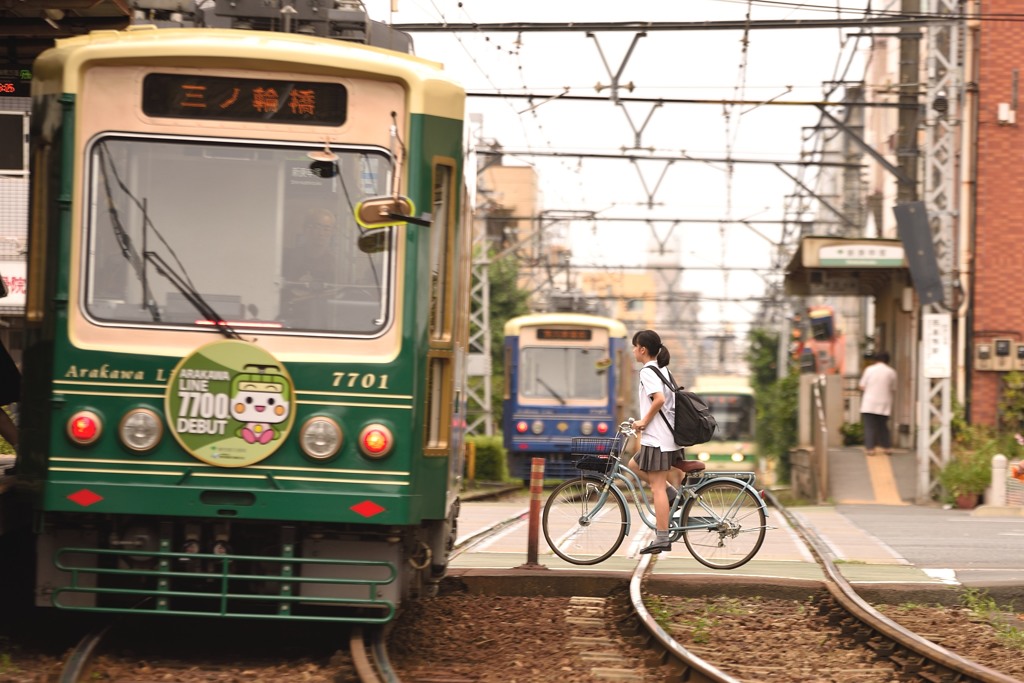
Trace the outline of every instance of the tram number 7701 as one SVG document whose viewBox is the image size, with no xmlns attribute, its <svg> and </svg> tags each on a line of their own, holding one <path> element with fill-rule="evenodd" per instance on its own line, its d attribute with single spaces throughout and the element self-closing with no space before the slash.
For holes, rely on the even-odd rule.
<svg viewBox="0 0 1024 683">
<path fill-rule="evenodd" d="M 373 389 L 388 390 L 388 375 L 384 374 L 349 372 L 334 372 L 332 386 L 339 387 L 354 388 L 358 386 L 364 389 Z"/>
</svg>

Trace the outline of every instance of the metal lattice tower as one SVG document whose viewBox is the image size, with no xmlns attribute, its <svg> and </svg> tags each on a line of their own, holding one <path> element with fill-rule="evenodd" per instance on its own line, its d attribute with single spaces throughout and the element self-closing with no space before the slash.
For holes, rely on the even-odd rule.
<svg viewBox="0 0 1024 683">
<path fill-rule="evenodd" d="M 469 434 L 492 436 L 494 432 L 494 421 L 492 411 L 492 397 L 490 341 L 489 262 L 487 255 L 487 246 L 486 230 L 477 226 L 484 221 L 474 219 L 473 260 L 471 269 L 469 360 L 469 376 L 480 380 L 467 381 L 467 430 Z"/>
<path fill-rule="evenodd" d="M 958 168 L 957 135 L 963 120 L 963 75 L 962 70 L 964 23 L 959 0 L 924 0 L 923 10 L 929 14 L 944 18 L 929 24 L 926 31 L 925 143 L 923 157 L 923 199 L 928 213 L 939 271 L 942 276 L 946 303 L 954 302 L 954 232 L 959 206 L 956 181 Z M 917 462 L 918 466 L 917 502 L 927 502 L 939 487 L 935 474 L 949 459 L 950 450 L 951 394 L 952 378 L 925 378 L 923 363 L 919 362 Z M 933 303 L 931 312 L 941 312 Z M 923 359 L 923 342 L 918 357 Z"/>
<path fill-rule="evenodd" d="M 477 206 L 479 195 L 477 190 L 480 170 L 478 159 L 474 149 L 469 147 L 464 165 L 468 188 L 464 201 L 473 203 L 473 210 L 465 213 L 470 217 L 472 228 L 472 260 L 471 267 L 469 356 L 466 383 L 467 411 L 467 434 L 494 436 L 494 418 L 492 410 L 492 379 L 490 314 L 489 247 L 486 210 Z M 474 129 L 470 131 L 469 140 L 477 140 L 480 135 L 481 120 L 471 117 L 469 123 Z"/>
</svg>

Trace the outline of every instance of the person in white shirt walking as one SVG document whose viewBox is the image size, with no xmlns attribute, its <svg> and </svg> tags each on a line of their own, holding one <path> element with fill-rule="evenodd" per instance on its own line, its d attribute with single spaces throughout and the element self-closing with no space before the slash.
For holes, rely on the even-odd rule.
<svg viewBox="0 0 1024 683">
<path fill-rule="evenodd" d="M 860 409 L 862 423 L 864 430 L 864 444 L 866 455 L 872 455 L 889 452 L 891 448 L 891 438 L 888 421 L 891 414 L 897 379 L 897 373 L 889 364 L 889 354 L 883 350 L 875 355 L 875 362 L 865 368 L 859 382 L 859 387 L 862 393 Z"/>
</svg>

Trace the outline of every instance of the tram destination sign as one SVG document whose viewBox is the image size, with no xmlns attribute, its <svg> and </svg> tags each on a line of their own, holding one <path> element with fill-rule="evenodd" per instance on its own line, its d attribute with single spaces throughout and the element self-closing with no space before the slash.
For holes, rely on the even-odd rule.
<svg viewBox="0 0 1024 683">
<path fill-rule="evenodd" d="M 537 340 L 558 340 L 589 341 L 592 337 L 592 330 L 588 329 L 566 329 L 544 328 L 537 328 Z"/>
<path fill-rule="evenodd" d="M 215 120 L 226 120 L 289 124 L 303 124 L 336 126 L 345 123 L 347 111 L 347 90 L 343 85 L 334 83 L 222 77 L 179 74 L 151 73 L 146 76 L 143 83 L 142 103 L 143 111 L 147 116 Z"/>
</svg>

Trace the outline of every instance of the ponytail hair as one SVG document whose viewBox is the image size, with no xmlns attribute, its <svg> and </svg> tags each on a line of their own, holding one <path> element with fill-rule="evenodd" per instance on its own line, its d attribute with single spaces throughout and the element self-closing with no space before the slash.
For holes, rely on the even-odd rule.
<svg viewBox="0 0 1024 683">
<path fill-rule="evenodd" d="M 654 330 L 643 330 L 634 334 L 632 341 L 632 345 L 644 347 L 650 356 L 656 358 L 659 367 L 664 367 L 668 365 L 670 361 L 670 354 L 667 348 L 662 344 L 660 336 Z"/>
</svg>

